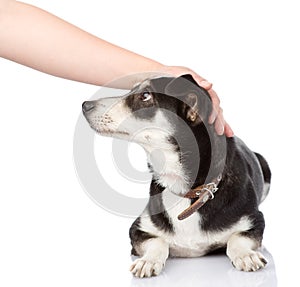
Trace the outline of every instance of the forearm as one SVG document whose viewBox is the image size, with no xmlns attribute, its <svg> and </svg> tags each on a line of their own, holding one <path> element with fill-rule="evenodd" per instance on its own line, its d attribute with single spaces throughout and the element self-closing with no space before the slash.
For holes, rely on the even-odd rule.
<svg viewBox="0 0 300 287">
<path fill-rule="evenodd" d="M 90 34 L 41 9 L 16 1 L 8 1 L 8 4 L 2 6 L 2 13 L 0 10 L 0 56 L 49 74 L 64 78 L 96 85 L 104 85 L 118 78 L 123 77 L 129 74 L 160 70 L 164 66 L 159 63 L 109 43 Z"/>
<path fill-rule="evenodd" d="M 151 73 L 166 73 L 176 77 L 185 74 L 191 74 L 200 86 L 208 90 L 214 104 L 214 112 L 211 118 L 211 122 L 215 122 L 219 134 L 223 134 L 224 128 L 227 136 L 232 136 L 233 132 L 224 120 L 219 104 L 219 99 L 209 83 L 196 73 L 189 69 L 183 67 L 167 66 L 114 45 L 96 37 L 82 30 L 47 12 L 33 6 L 24 3 L 11 0 L 0 0 L 0 56 L 49 74 L 68 79 L 96 85 L 107 85 L 111 87 L 126 88 L 131 88 L 133 83 L 143 79 L 136 76 L 126 80 L 116 82 L 115 80 L 132 74 Z"/>
</svg>

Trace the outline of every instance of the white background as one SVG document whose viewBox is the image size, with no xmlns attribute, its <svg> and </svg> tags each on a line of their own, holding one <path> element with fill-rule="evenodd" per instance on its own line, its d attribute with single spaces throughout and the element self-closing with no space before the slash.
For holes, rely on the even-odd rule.
<svg viewBox="0 0 300 287">
<path fill-rule="evenodd" d="M 167 64 L 188 66 L 212 82 L 221 99 L 226 118 L 234 130 L 253 150 L 258 151 L 268 159 L 273 172 L 271 193 L 261 208 L 265 215 L 266 225 L 264 244 L 274 257 L 278 279 L 280 286 L 294 286 L 298 280 L 299 240 L 296 231 L 299 226 L 299 189 L 297 181 L 299 177 L 299 111 L 299 30 L 300 24 L 297 1 L 134 1 L 83 1 L 33 0 L 28 2 L 47 10 L 93 34 L 124 47 Z M 103 286 L 105 280 L 111 280 L 109 286 L 131 286 L 131 276 L 127 269 L 130 264 L 128 230 L 132 220 L 108 213 L 95 204 L 84 192 L 77 178 L 73 163 L 73 134 L 82 103 L 97 91 L 97 87 L 55 78 L 0 58 L 0 93 L 1 97 L 0 132 L 0 286 L 7 286 Z M 110 153 L 110 142 L 97 137 L 97 158 Z M 105 161 L 98 158 L 98 164 L 105 167 L 110 158 L 106 156 Z M 127 182 L 126 188 L 136 188 L 138 183 Z M 133 159 L 138 166 L 143 158 Z M 143 192 L 147 193 L 146 186 L 138 187 Z M 120 174 L 116 181 L 125 181 Z M 112 171 L 113 176 L 119 175 Z"/>
</svg>

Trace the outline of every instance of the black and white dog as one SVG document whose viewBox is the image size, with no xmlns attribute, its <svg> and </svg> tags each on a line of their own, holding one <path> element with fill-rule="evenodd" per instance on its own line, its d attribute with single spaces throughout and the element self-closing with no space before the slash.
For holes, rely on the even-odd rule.
<svg viewBox="0 0 300 287">
<path fill-rule="evenodd" d="M 144 148 L 147 154 L 149 170 L 153 174 L 150 189 L 150 199 L 143 213 L 135 221 L 130 229 L 130 237 L 132 245 L 132 254 L 140 257 L 131 265 L 131 272 L 138 277 L 148 277 L 160 274 L 168 256 L 181 257 L 198 257 L 221 249 L 225 250 L 235 268 L 245 271 L 256 271 L 265 266 L 267 261 L 258 250 L 262 242 L 264 227 L 264 218 L 258 207 L 268 194 L 271 176 L 268 164 L 262 156 L 253 152 L 237 137 L 227 138 L 216 134 L 213 126 L 208 124 L 208 118 L 212 109 L 211 99 L 206 91 L 197 84 L 189 74 L 177 78 L 165 77 L 148 79 L 134 87 L 129 93 L 122 97 L 108 98 L 83 103 L 83 112 L 91 127 L 102 135 L 121 138 L 138 143 Z M 197 204 L 201 196 L 201 205 Z"/>
</svg>

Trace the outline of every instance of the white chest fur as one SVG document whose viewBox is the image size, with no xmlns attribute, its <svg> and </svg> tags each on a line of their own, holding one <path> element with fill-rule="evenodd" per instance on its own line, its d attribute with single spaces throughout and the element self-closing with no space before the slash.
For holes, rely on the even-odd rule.
<svg viewBox="0 0 300 287">
<path fill-rule="evenodd" d="M 162 197 L 164 205 L 166 208 L 167 213 L 172 221 L 174 233 L 166 238 L 170 246 L 170 255 L 174 256 L 187 257 L 191 257 L 200 256 L 205 254 L 207 249 L 210 244 L 207 240 L 205 232 L 202 231 L 200 227 L 201 222 L 201 218 L 199 214 L 195 213 L 186 219 L 182 221 L 178 220 L 177 216 L 185 209 L 190 206 L 190 200 L 176 196 L 168 190 L 165 190 Z"/>
<path fill-rule="evenodd" d="M 245 231 L 251 228 L 251 221 L 246 217 L 242 217 L 239 221 L 229 228 L 221 231 L 211 232 L 203 231 L 201 228 L 201 217 L 199 213 L 195 213 L 186 219 L 181 221 L 177 219 L 178 214 L 179 214 L 190 205 L 190 200 L 177 196 L 168 190 L 166 189 L 162 195 L 162 200 L 173 227 L 174 233 L 167 233 L 162 231 L 153 224 L 149 216 L 141 216 L 141 229 L 162 238 L 169 244 L 170 252 L 170 256 L 181 257 L 198 257 L 206 254 L 209 249 L 213 246 L 218 245 L 226 246 L 229 238 L 233 233 Z"/>
</svg>

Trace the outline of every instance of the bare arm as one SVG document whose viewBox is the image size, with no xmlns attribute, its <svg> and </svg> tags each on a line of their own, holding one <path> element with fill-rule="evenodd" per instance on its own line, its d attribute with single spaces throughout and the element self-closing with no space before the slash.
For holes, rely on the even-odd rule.
<svg viewBox="0 0 300 287">
<path fill-rule="evenodd" d="M 96 85 L 103 85 L 117 78 L 133 73 L 137 73 L 143 71 L 155 71 L 161 69 L 163 65 L 139 55 L 114 45 L 96 37 L 49 13 L 36 7 L 23 3 L 15 1 L 6 1 L 5 9 L 0 19 L 0 56 L 30 67 L 40 71 L 60 77 L 83 82 Z"/>
<path fill-rule="evenodd" d="M 21 2 L 10 0 L 0 0 L 0 57 L 8 59 L 46 73 L 63 78 L 96 85 L 106 85 L 110 82 L 128 75 L 148 72 L 163 73 L 167 73 L 177 76 L 182 74 L 191 73 L 199 84 L 203 87 L 207 89 L 211 96 L 214 104 L 214 112 L 211 117 L 211 122 L 215 122 L 216 129 L 219 134 L 225 133 L 228 137 L 234 135 L 229 126 L 225 121 L 219 103 L 219 98 L 212 89 L 212 85 L 190 69 L 182 67 L 167 66 L 112 44 L 94 36 L 55 16 L 41 9 Z M 131 88 L 132 82 L 129 87 L 127 83 L 118 82 L 118 87 L 127 88 Z"/>
</svg>

